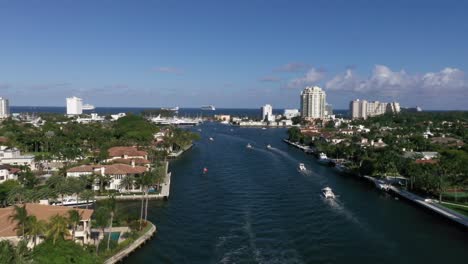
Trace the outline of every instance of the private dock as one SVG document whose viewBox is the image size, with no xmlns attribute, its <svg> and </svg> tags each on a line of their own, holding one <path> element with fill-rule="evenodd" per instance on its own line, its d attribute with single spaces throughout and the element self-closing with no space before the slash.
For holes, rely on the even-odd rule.
<svg viewBox="0 0 468 264">
<path fill-rule="evenodd" d="M 286 139 L 283 139 L 283 141 L 290 145 L 291 145 L 299 149 L 300 149 L 306 153 L 314 153 L 314 150 L 308 146 L 301 145 L 301 144 L 290 141 Z"/>
<path fill-rule="evenodd" d="M 136 250 L 136 249 L 140 247 L 149 240 L 151 239 L 156 232 L 156 226 L 150 222 L 146 222 L 151 225 L 151 228 L 144 234 L 127 247 L 117 253 L 116 254 L 105 261 L 104 264 L 113 264 L 121 261 L 126 257 Z"/>
</svg>

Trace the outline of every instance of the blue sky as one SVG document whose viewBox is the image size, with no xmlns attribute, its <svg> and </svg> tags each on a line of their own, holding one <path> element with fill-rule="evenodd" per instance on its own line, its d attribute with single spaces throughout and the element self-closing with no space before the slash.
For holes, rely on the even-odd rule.
<svg viewBox="0 0 468 264">
<path fill-rule="evenodd" d="M 244 107 L 255 108 L 267 102 L 278 108 L 299 106 L 299 93 L 306 85 L 319 85 L 327 91 L 327 100 L 338 109 L 347 108 L 350 99 L 359 98 L 400 102 L 404 106 L 419 105 L 426 109 L 468 109 L 468 78 L 465 73 L 468 69 L 468 2 L 460 1 L 337 1 L 246 1 L 126 1 L 104 0 L 84 1 L 0 0 L 0 95 L 9 98 L 12 105 L 63 106 L 67 96 L 76 95 L 97 106 L 167 106 L 196 107 L 211 103 L 219 107 Z"/>
</svg>

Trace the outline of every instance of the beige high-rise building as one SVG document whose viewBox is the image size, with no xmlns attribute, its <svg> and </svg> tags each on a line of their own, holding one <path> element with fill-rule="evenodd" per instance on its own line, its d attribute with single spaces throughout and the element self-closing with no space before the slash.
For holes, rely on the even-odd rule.
<svg viewBox="0 0 468 264">
<path fill-rule="evenodd" d="M 320 87 L 316 86 L 311 87 L 309 86 L 304 89 L 301 93 L 301 113 L 302 117 L 307 119 L 324 118 L 326 113 L 325 109 L 326 105 L 326 94 Z"/>
<path fill-rule="evenodd" d="M 10 115 L 9 100 L 5 98 L 0 97 L 0 119 L 4 119 L 9 117 Z"/>
<path fill-rule="evenodd" d="M 381 115 L 387 113 L 400 113 L 400 107 L 399 103 L 395 102 L 390 103 L 375 101 L 369 101 L 356 99 L 356 100 L 350 102 L 350 112 L 353 119 L 361 118 L 366 119 L 370 117 Z"/>
</svg>

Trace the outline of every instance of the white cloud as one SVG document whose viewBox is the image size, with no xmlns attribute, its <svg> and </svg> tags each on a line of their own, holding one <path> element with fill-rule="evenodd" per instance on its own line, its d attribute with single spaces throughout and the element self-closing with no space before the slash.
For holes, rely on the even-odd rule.
<svg viewBox="0 0 468 264">
<path fill-rule="evenodd" d="M 445 68 L 438 72 L 430 72 L 423 74 L 409 74 L 403 70 L 397 71 L 392 71 L 389 67 L 382 65 L 376 65 L 373 70 L 372 74 L 367 78 L 360 78 L 352 69 L 347 69 L 345 73 L 339 74 L 334 77 L 325 84 L 325 89 L 335 91 L 347 91 L 359 93 L 364 93 L 395 97 L 402 96 L 409 94 L 434 95 L 442 91 L 466 91 L 468 88 L 468 81 L 465 79 L 463 71 L 455 68 Z"/>
<path fill-rule="evenodd" d="M 290 88 L 294 88 L 301 87 L 308 85 L 315 84 L 319 81 L 323 79 L 325 75 L 323 71 L 313 68 L 311 68 L 305 75 L 305 76 L 293 79 L 288 83 L 288 87 Z"/>
</svg>

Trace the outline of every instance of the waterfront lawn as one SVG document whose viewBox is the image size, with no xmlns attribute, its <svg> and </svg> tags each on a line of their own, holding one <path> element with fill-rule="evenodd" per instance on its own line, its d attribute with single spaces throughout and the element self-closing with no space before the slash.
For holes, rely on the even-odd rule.
<svg viewBox="0 0 468 264">
<path fill-rule="evenodd" d="M 443 206 L 453 210 L 464 215 L 468 217 L 468 207 L 464 206 L 457 205 L 453 204 L 447 204 L 443 202 L 442 203 Z"/>
</svg>

